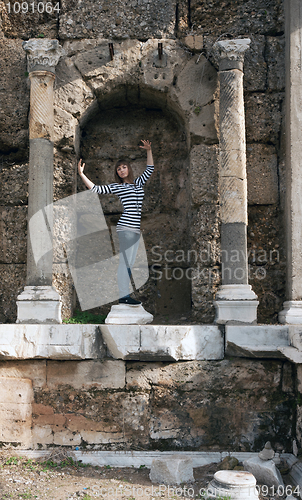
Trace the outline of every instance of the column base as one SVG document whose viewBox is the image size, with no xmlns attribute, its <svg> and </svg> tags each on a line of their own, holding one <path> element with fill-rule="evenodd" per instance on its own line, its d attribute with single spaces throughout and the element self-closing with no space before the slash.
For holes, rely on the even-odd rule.
<svg viewBox="0 0 302 500">
<path fill-rule="evenodd" d="M 130 306 L 126 304 L 120 304 L 118 305 L 113 305 L 110 312 L 107 317 L 105 321 L 106 324 L 147 324 L 153 322 L 153 315 L 149 313 L 144 309 L 142 305 L 134 306 Z"/>
<path fill-rule="evenodd" d="M 216 300 L 213 302 L 216 310 L 215 324 L 238 323 L 256 324 L 257 320 L 257 308 L 260 302 L 256 300 L 257 296 L 253 291 L 250 285 L 236 285 L 222 285 L 216 295 Z"/>
<path fill-rule="evenodd" d="M 60 296 L 53 286 L 25 286 L 24 290 L 17 298 L 17 319 L 16 323 L 31 324 L 58 324 L 62 323 L 61 314 L 61 303 Z"/>
<path fill-rule="evenodd" d="M 302 323 L 302 301 L 286 301 L 283 305 L 283 309 L 279 314 L 279 322 L 282 324 L 292 324 L 301 325 Z"/>
</svg>

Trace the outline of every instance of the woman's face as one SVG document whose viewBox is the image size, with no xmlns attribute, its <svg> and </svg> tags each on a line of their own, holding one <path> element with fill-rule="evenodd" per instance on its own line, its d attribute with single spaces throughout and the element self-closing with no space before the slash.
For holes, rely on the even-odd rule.
<svg viewBox="0 0 302 500">
<path fill-rule="evenodd" d="M 117 171 L 118 176 L 124 181 L 128 178 L 128 166 L 126 165 L 121 165 L 119 166 L 118 166 L 116 171 Z"/>
</svg>

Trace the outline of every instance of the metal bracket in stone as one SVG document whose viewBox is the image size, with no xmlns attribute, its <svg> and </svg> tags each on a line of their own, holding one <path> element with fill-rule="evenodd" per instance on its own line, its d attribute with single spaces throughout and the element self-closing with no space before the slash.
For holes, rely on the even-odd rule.
<svg viewBox="0 0 302 500">
<path fill-rule="evenodd" d="M 114 47 L 112 42 L 108 44 L 109 48 L 110 57 L 111 61 L 113 61 L 114 55 Z"/>
<path fill-rule="evenodd" d="M 160 42 L 158 44 L 158 49 L 153 54 L 153 66 L 159 68 L 166 67 L 167 65 L 167 55 L 163 50 L 163 44 L 164 43 Z"/>
</svg>

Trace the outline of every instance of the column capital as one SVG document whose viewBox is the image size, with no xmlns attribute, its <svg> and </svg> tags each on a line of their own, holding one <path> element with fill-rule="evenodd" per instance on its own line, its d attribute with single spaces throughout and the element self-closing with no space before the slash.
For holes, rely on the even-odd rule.
<svg viewBox="0 0 302 500">
<path fill-rule="evenodd" d="M 54 39 L 31 39 L 22 43 L 22 48 L 27 52 L 28 70 L 30 72 L 40 70 L 49 71 L 55 74 L 55 68 L 58 63 L 61 56 L 64 55 L 64 51 L 60 45 L 58 40 Z"/>
<path fill-rule="evenodd" d="M 247 39 L 238 39 L 219 41 L 214 44 L 214 49 L 218 50 L 219 56 L 219 71 L 237 69 L 243 70 L 243 64 L 245 51 L 249 48 L 251 41 L 248 37 Z"/>
</svg>

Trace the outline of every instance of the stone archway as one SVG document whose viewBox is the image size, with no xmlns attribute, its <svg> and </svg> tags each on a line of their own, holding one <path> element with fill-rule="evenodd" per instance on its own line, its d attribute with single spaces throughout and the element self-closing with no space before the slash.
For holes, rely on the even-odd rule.
<svg viewBox="0 0 302 500">
<path fill-rule="evenodd" d="M 151 140 L 155 165 L 155 172 L 146 186 L 142 225 L 143 236 L 147 251 L 149 267 L 149 281 L 139 290 L 139 296 L 148 310 L 157 316 L 181 314 L 188 312 L 191 308 L 191 285 L 185 274 L 187 263 L 185 258 L 176 261 L 175 256 L 188 253 L 190 244 L 190 226 L 189 222 L 190 206 L 189 156 L 187 135 L 184 121 L 166 106 L 160 94 L 147 89 L 138 96 L 136 103 L 125 103 L 123 87 L 105 100 L 100 100 L 99 109 L 82 128 L 80 146 L 82 156 L 86 164 L 85 173 L 97 184 L 106 184 L 114 182 L 114 165 L 118 158 L 129 158 L 136 176 L 142 173 L 146 165 L 146 153 L 139 148 L 140 140 L 145 137 Z M 120 201 L 114 196 L 101 196 L 101 202 L 108 227 L 115 226 L 121 212 Z M 82 191 L 83 185 L 79 184 L 77 189 Z M 110 306 L 103 306 L 104 313 Z"/>
<path fill-rule="evenodd" d="M 120 138 L 128 137 L 124 151 L 133 161 L 138 173 L 144 165 L 144 159 L 136 154 L 141 132 L 148 134 L 148 123 L 152 124 L 154 155 L 160 167 L 148 186 L 146 211 L 143 220 L 146 241 L 149 252 L 149 262 L 155 277 L 161 276 L 163 280 L 153 280 L 150 293 L 142 290 L 144 303 L 154 303 L 150 309 L 169 318 L 169 311 L 177 309 L 180 314 L 191 305 L 197 320 L 203 323 L 211 323 L 214 318 L 213 295 L 219 283 L 218 146 L 215 115 L 217 88 L 217 72 L 203 56 L 190 53 L 177 41 L 164 41 L 161 61 L 157 50 L 158 40 L 150 40 L 145 43 L 133 40 L 114 44 L 114 59 L 110 60 L 107 41 L 65 42 L 66 58 L 59 63 L 55 104 L 55 160 L 60 177 L 64 176 L 70 192 L 74 192 L 74 177 L 69 175 L 71 168 L 75 170 L 81 147 L 88 168 L 93 170 L 100 159 L 106 169 L 92 180 L 105 183 L 112 182 L 112 176 L 105 174 L 116 158 L 117 151 L 110 139 L 119 131 Z M 93 137 L 90 142 L 95 148 L 92 157 L 84 146 L 87 140 L 81 133 L 94 135 L 99 126 L 105 145 L 101 146 Z M 114 218 L 114 205 L 104 200 L 108 220 Z M 63 185 L 58 183 L 55 188 L 56 200 L 63 197 Z M 65 276 L 60 277 L 60 270 L 55 277 L 64 293 Z M 130 124 L 135 133 L 132 137 L 123 128 L 122 122 Z M 117 146 L 123 154 L 123 140 Z M 159 248 L 150 254 L 155 243 Z M 175 299 L 178 295 L 182 304 Z M 169 144 L 168 152 L 165 142 Z"/>
</svg>

